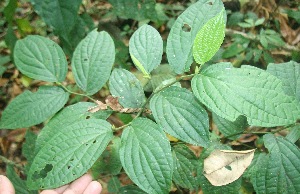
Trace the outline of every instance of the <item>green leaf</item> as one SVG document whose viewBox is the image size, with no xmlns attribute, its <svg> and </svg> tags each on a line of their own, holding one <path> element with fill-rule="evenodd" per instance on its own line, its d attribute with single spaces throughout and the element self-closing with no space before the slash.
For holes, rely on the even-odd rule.
<svg viewBox="0 0 300 194">
<path fill-rule="evenodd" d="M 252 182 L 257 193 L 280 193 L 284 194 L 293 193 L 300 193 L 300 166 L 298 165 L 300 158 L 300 151 L 298 147 L 294 144 L 282 137 L 276 137 L 272 134 L 268 134 L 263 137 L 265 145 L 269 152 L 267 155 L 263 154 L 260 161 L 260 165 L 255 174 L 251 178 L 251 182 Z"/>
<path fill-rule="evenodd" d="M 13 56 L 13 54 L 15 45 L 18 39 L 16 36 L 16 34 L 14 32 L 12 24 L 8 24 L 8 26 L 5 37 L 5 43 L 8 47 L 10 50 Z"/>
<path fill-rule="evenodd" d="M 168 194 L 171 187 L 173 164 L 170 144 L 164 132 L 155 123 L 148 119 L 142 118 L 138 118 L 133 121 L 131 126 L 125 128 L 122 135 L 121 139 L 120 158 L 124 169 L 131 180 L 147 193 Z"/>
<path fill-rule="evenodd" d="M 38 194 L 38 191 L 29 191 L 26 185 L 26 182 L 19 177 L 16 173 L 13 166 L 11 165 L 7 165 L 6 168 L 6 174 L 9 179 L 12 183 L 14 187 L 16 193 L 19 194 Z"/>
<path fill-rule="evenodd" d="M 264 158 L 266 154 L 258 151 L 255 151 L 253 159 L 250 165 L 246 170 L 243 175 L 243 179 L 244 178 L 250 179 L 253 175 L 255 175 L 258 169 L 261 168 L 261 164 L 263 164 Z M 253 184 L 255 183 L 253 182 L 252 182 Z"/>
<path fill-rule="evenodd" d="M 81 4 L 82 0 L 30 0 L 34 8 L 35 12 L 39 15 L 48 26 L 52 27 L 57 34 L 61 36 L 65 36 L 71 31 L 75 24 L 78 16 L 77 12 L 78 12 L 80 4 Z"/>
<path fill-rule="evenodd" d="M 121 144 L 121 140 L 119 137 L 115 137 L 112 141 L 112 144 L 108 146 L 108 149 L 106 149 L 95 164 L 93 165 L 92 170 L 92 171 L 96 178 L 97 177 L 98 177 L 100 173 L 102 174 L 104 173 L 112 175 L 118 175 L 120 172 L 122 168 L 122 166 L 119 155 L 119 152 Z"/>
<path fill-rule="evenodd" d="M 41 86 L 37 92 L 33 93 L 29 91 L 26 91 L 15 98 L 6 108 L 3 112 L 0 123 L 0 129 L 12 129 L 29 127 L 40 123 L 44 121 L 53 115 L 61 109 L 66 103 L 68 99 L 69 95 L 62 89 L 58 87 L 52 86 Z"/>
<path fill-rule="evenodd" d="M 17 0 L 9 0 L 8 4 L 5 7 L 3 11 L 3 13 L 8 23 L 12 23 L 14 18 L 15 11 L 17 7 Z"/>
<path fill-rule="evenodd" d="M 68 34 L 62 34 L 62 36 L 60 36 L 60 40 L 63 47 L 64 52 L 69 56 L 72 56 L 74 51 L 76 47 L 82 39 L 84 39 L 87 34 L 94 29 L 95 29 L 95 26 L 91 17 L 86 13 L 82 13 L 82 14 L 78 16 L 75 24 L 71 30 Z"/>
<path fill-rule="evenodd" d="M 272 63 L 268 65 L 267 69 L 267 73 L 268 72 L 277 77 L 282 81 L 283 89 L 286 94 L 295 97 L 300 101 L 300 64 L 296 62 L 292 61 L 289 61 L 291 62 L 276 64 Z"/>
<path fill-rule="evenodd" d="M 15 46 L 14 53 L 14 60 L 15 64 L 20 71 L 27 76 L 31 78 L 51 82 L 61 82 L 65 79 L 67 72 L 67 66 L 68 66 L 66 58 L 62 50 L 56 43 L 49 39 L 36 35 L 30 35 L 25 38 L 21 40 L 18 40 Z"/>
<path fill-rule="evenodd" d="M 96 119 L 89 119 L 85 120 L 80 120 L 62 128 L 55 133 L 53 133 L 44 146 L 38 152 L 32 164 L 28 175 L 27 186 L 31 189 L 44 189 L 55 188 L 68 183 L 83 175 L 93 164 L 105 149 L 109 142 L 113 138 L 113 133 L 111 129 L 111 125 L 107 121 Z"/>
<path fill-rule="evenodd" d="M 242 179 L 240 178 L 233 182 L 229 184 L 221 186 L 214 186 L 206 179 L 204 175 L 200 176 L 201 187 L 204 194 L 218 194 L 222 193 L 227 194 L 236 194 L 240 192 L 238 192 L 241 187 L 242 181 Z"/>
<path fill-rule="evenodd" d="M 135 32 L 130 39 L 129 44 L 129 49 L 130 55 L 133 61 L 136 66 L 145 76 L 149 76 L 150 72 L 157 67 L 160 63 L 162 58 L 163 50 L 163 42 L 161 37 L 159 33 L 156 29 L 149 25 L 143 25 L 136 31 Z"/>
<path fill-rule="evenodd" d="M 145 192 L 139 188 L 133 185 L 126 185 L 128 186 L 121 187 L 118 193 L 119 194 L 146 194 L 146 192 Z"/>
<path fill-rule="evenodd" d="M 119 177 L 114 177 L 116 176 L 112 177 L 109 181 L 107 185 L 108 191 L 110 193 L 117 193 L 121 186 L 121 184 L 118 178 Z"/>
<path fill-rule="evenodd" d="M 256 20 L 254 24 L 256 25 L 254 26 L 262 25 L 265 20 L 265 18 L 258 18 L 260 19 Z"/>
<path fill-rule="evenodd" d="M 160 65 L 155 69 L 151 72 L 151 78 L 144 87 L 144 89 L 146 92 L 150 92 L 154 91 L 157 87 L 163 83 L 164 81 L 176 78 L 176 74 L 174 73 L 169 65 L 165 64 L 161 65 Z"/>
<path fill-rule="evenodd" d="M 248 126 L 247 122 L 247 118 L 243 116 L 239 116 L 235 121 L 229 121 L 214 113 L 211 115 L 213 116 L 213 120 L 217 126 L 219 131 L 226 137 L 230 136 L 229 139 L 236 139 L 240 136 L 239 135 L 233 136 L 232 135 L 243 132 L 246 128 Z"/>
<path fill-rule="evenodd" d="M 116 68 L 113 71 L 109 80 L 109 85 L 110 91 L 113 96 L 118 97 L 118 100 L 121 105 L 126 108 L 141 108 L 144 103 L 146 98 L 144 93 L 143 88 L 139 80 L 130 72 L 124 69 L 120 69 Z"/>
<path fill-rule="evenodd" d="M 260 43 L 261 43 L 263 47 L 268 48 L 268 43 L 269 45 L 266 35 L 262 34 L 259 36 Z"/>
<path fill-rule="evenodd" d="M 125 19 L 133 19 L 139 21 L 150 19 L 150 20 L 155 21 L 157 20 L 157 12 L 155 9 L 156 1 L 154 0 L 129 0 L 131 1 L 125 0 L 108 0 L 108 1 L 113 7 L 113 13 L 118 16 Z"/>
<path fill-rule="evenodd" d="M 219 14 L 222 9 L 223 11 L 224 6 L 221 0 L 199 0 L 184 11 L 177 19 L 173 25 L 167 40 L 167 45 L 166 50 L 168 61 L 173 69 L 177 74 L 181 74 L 188 71 L 193 61 L 192 50 L 195 38 L 200 29 L 212 18 Z M 226 14 L 224 11 L 224 21 L 226 24 Z"/>
<path fill-rule="evenodd" d="M 299 118 L 299 103 L 293 98 L 283 93 L 281 80 L 265 71 L 254 67 L 245 65 L 240 68 L 235 68 L 229 63 L 220 63 L 208 67 L 192 79 L 192 88 L 195 95 L 202 103 L 218 115 L 230 121 L 234 121 L 241 115 L 247 116 L 247 120 L 250 125 L 268 127 L 286 125 L 294 123 Z"/>
<path fill-rule="evenodd" d="M 172 150 L 174 167 L 173 178 L 174 182 L 181 187 L 193 190 L 197 190 L 200 184 L 199 175 L 203 173 L 200 171 L 198 171 L 199 161 L 192 151 L 186 146 L 184 145 L 178 145 L 173 147 L 173 152 Z"/>
<path fill-rule="evenodd" d="M 96 29 L 91 32 L 79 43 L 74 52 L 72 60 L 72 71 L 73 71 L 76 83 L 83 91 L 90 95 L 94 94 L 100 90 L 109 78 L 114 61 L 115 57 L 115 50 L 114 43 L 112 39 L 108 33 L 103 31 L 99 33 Z"/>
<path fill-rule="evenodd" d="M 235 57 L 240 53 L 247 49 L 248 44 L 247 43 L 245 44 L 241 44 L 237 41 L 233 43 L 227 48 L 226 49 L 222 55 L 223 58 L 228 58 Z"/>
<path fill-rule="evenodd" d="M 300 125 L 297 125 L 293 127 L 290 129 L 290 131 L 286 137 L 286 139 L 293 143 L 297 142 L 300 138 Z"/>
<path fill-rule="evenodd" d="M 58 133 L 61 129 L 74 123 L 75 122 L 91 118 L 103 119 L 104 121 L 110 114 L 111 113 L 104 111 L 99 111 L 95 113 L 92 113 L 88 111 L 90 108 L 95 106 L 96 104 L 95 103 L 85 102 L 80 102 L 73 105 L 68 106 L 61 111 L 52 118 L 51 119 L 41 131 L 36 141 L 35 152 L 36 153 L 38 153 L 40 149 L 46 145 L 48 140 L 51 139 L 52 135 Z M 99 112 L 103 114 L 99 117 L 98 112 L 99 114 Z"/>
<path fill-rule="evenodd" d="M 224 13 L 224 9 L 222 9 L 222 11 L 217 15 L 208 21 L 200 30 L 197 34 L 194 41 L 193 48 L 193 54 L 195 61 L 199 64 L 203 64 L 211 59 L 219 49 L 221 45 L 223 42 L 225 35 L 225 28 Z"/>
<path fill-rule="evenodd" d="M 26 156 L 27 163 L 25 167 L 26 173 L 28 173 L 32 162 L 35 156 L 33 150 L 35 150 L 35 145 L 37 137 L 37 135 L 33 132 L 29 130 L 27 130 L 25 136 L 25 143 L 23 143 L 22 150 L 22 154 L 25 158 Z"/>
<path fill-rule="evenodd" d="M 4 65 L 11 61 L 10 56 L 4 56 L 0 55 L 0 77 L 2 77 L 3 73 L 6 71 L 7 67 L 5 66 Z"/>
<path fill-rule="evenodd" d="M 298 5 L 298 10 L 289 9 L 285 9 L 284 11 L 289 17 L 294 18 L 297 22 L 299 25 L 300 21 L 300 16 L 299 3 Z"/>
<path fill-rule="evenodd" d="M 199 145 L 205 147 L 209 144 L 209 126 L 208 117 L 207 113 L 198 102 L 192 93 L 186 89 L 177 87 L 169 87 L 158 93 L 153 96 L 150 101 L 150 108 L 156 121 L 163 130 L 173 136 L 181 140 L 195 145 Z"/>
</svg>

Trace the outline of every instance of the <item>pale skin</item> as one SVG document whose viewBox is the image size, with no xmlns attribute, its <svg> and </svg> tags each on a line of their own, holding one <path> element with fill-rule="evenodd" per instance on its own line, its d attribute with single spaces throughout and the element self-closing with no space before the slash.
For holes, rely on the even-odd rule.
<svg viewBox="0 0 300 194">
<path fill-rule="evenodd" d="M 63 186 L 52 190 L 45 190 L 40 193 L 41 194 L 100 194 L 102 190 L 101 184 L 97 181 L 93 181 L 91 175 L 87 174 L 84 175 L 73 182 L 69 184 Z M 0 175 L 0 194 L 15 194 L 15 190 L 12 184 L 8 178 L 6 176 Z"/>
</svg>

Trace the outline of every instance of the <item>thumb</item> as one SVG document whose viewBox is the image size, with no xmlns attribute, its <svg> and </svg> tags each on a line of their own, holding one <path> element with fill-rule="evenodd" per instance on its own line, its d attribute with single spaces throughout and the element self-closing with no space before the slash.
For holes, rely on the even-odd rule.
<svg viewBox="0 0 300 194">
<path fill-rule="evenodd" d="M 6 176 L 0 175 L 0 194 L 15 194 L 15 191 L 13 186 L 9 179 Z"/>
</svg>

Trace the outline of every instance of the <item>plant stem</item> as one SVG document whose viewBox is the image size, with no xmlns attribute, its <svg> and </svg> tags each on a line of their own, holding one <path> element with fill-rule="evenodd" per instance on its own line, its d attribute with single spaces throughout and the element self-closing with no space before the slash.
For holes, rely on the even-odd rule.
<svg viewBox="0 0 300 194">
<path fill-rule="evenodd" d="M 9 165 L 12 165 L 19 169 L 19 170 L 24 171 L 24 167 L 22 165 L 18 164 L 17 164 L 14 162 L 1 155 L 0 156 L 0 160 L 1 160 L 5 163 Z"/>
<path fill-rule="evenodd" d="M 274 131 L 260 132 L 262 131 L 245 131 L 230 135 L 231 136 L 224 137 L 220 139 L 222 139 L 229 138 L 237 135 L 246 134 L 259 134 L 257 135 L 262 134 L 274 134 L 286 129 L 294 126 L 298 124 L 296 123 L 292 124 L 291 124 L 280 128 Z"/>
<path fill-rule="evenodd" d="M 163 87 L 153 92 L 147 99 L 143 104 L 141 108 L 133 120 L 125 125 L 122 126 L 117 128 L 113 128 L 113 131 L 117 131 L 131 125 L 133 121 L 137 118 L 141 116 L 142 112 L 143 113 L 146 106 L 150 101 L 153 96 L 166 88 L 182 80 L 187 78 L 191 78 L 195 76 L 197 74 L 192 74 L 188 75 L 185 75 L 175 79 L 175 80 L 167 84 Z"/>
<path fill-rule="evenodd" d="M 81 93 L 74 92 L 70 90 L 61 83 L 57 82 L 58 85 L 60 86 L 66 91 L 71 94 L 82 96 L 86 97 L 92 101 L 96 103 L 97 103 L 97 101 L 91 97 L 85 94 L 81 94 Z"/>
</svg>

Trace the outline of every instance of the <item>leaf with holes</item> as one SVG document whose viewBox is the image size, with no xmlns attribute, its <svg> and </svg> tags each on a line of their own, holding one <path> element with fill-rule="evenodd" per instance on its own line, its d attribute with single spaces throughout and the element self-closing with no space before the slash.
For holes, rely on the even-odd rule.
<svg viewBox="0 0 300 194">
<path fill-rule="evenodd" d="M 203 173 L 199 171 L 198 170 L 199 161 L 197 158 L 194 154 L 187 146 L 183 145 L 178 145 L 173 147 L 173 152 L 172 150 L 174 167 L 173 178 L 174 182 L 181 187 L 193 190 L 197 190 L 200 184 L 199 175 Z"/>
<path fill-rule="evenodd" d="M 224 150 L 216 150 L 211 153 L 204 161 L 204 175 L 209 181 L 212 185 L 217 186 L 227 185 L 227 184 L 231 183 L 239 178 L 250 164 L 252 160 L 254 155 L 255 149 L 251 150 L 242 151 Z"/>
<path fill-rule="evenodd" d="M 152 70 L 156 68 L 160 63 L 162 58 L 163 50 L 163 42 L 161 37 L 159 33 L 156 29 L 149 25 L 143 25 L 136 31 L 135 32 L 130 39 L 129 44 L 129 49 L 130 55 L 136 67 L 143 73 L 145 77 L 149 77 Z"/>
<path fill-rule="evenodd" d="M 14 50 L 14 60 L 15 64 L 20 71 L 27 76 L 34 79 L 46 81 L 51 82 L 61 82 L 65 79 L 67 72 L 67 66 L 68 66 L 66 58 L 61 48 L 56 43 L 49 39 L 36 35 L 30 35 L 25 38 L 17 41 Z"/>
<path fill-rule="evenodd" d="M 272 63 L 268 65 L 267 70 L 267 71 L 273 75 L 277 76 L 282 81 L 283 87 L 284 90 L 287 95 L 290 95 L 296 97 L 300 102 L 300 64 L 296 62 L 292 61 L 286 63 L 276 64 Z"/>
<path fill-rule="evenodd" d="M 203 64 L 211 59 L 219 49 L 221 45 L 223 42 L 225 35 L 225 28 L 224 13 L 224 9 L 222 9 L 222 11 L 217 15 L 208 21 L 200 30 L 197 34 L 193 45 L 193 54 L 195 61 L 199 64 Z"/>
<path fill-rule="evenodd" d="M 6 108 L 3 112 L 0 123 L 0 129 L 12 129 L 29 127 L 40 123 L 52 116 L 62 108 L 66 103 L 70 95 L 62 89 L 58 87 L 52 86 L 41 86 L 37 92 L 33 93 L 29 91 L 26 91 L 15 98 Z"/>
<path fill-rule="evenodd" d="M 173 86 L 165 89 L 158 93 L 153 96 L 150 101 L 150 108 L 156 121 L 163 130 L 171 135 L 188 143 L 205 147 L 207 147 L 209 140 L 209 125 L 207 112 L 202 107 L 197 101 L 192 93 L 186 89 Z"/>
<path fill-rule="evenodd" d="M 74 52 L 72 60 L 72 71 L 73 71 L 76 83 L 83 91 L 90 95 L 94 94 L 100 90 L 109 78 L 111 71 L 115 58 L 115 48 L 114 43 L 112 39 L 108 33 L 104 31 L 98 32 L 96 29 L 91 32 L 79 43 Z"/>
<path fill-rule="evenodd" d="M 52 118 L 51 119 L 40 132 L 36 141 L 35 149 L 35 153 L 38 153 L 41 148 L 44 147 L 47 142 L 52 136 L 52 135 L 57 133 L 63 128 L 70 125 L 75 122 L 86 119 L 91 118 L 103 119 L 104 120 L 108 118 L 108 116 L 112 113 L 109 111 L 99 111 L 96 113 L 92 113 L 88 111 L 90 108 L 95 106 L 96 104 L 95 103 L 85 102 L 78 102 L 78 103 L 68 106 L 61 111 Z M 99 113 L 101 113 L 100 117 Z"/>
<path fill-rule="evenodd" d="M 52 135 L 44 146 L 38 152 L 32 164 L 28 175 L 27 186 L 31 189 L 46 189 L 59 187 L 72 181 L 86 173 L 87 171 L 99 157 L 113 137 L 113 133 L 111 129 L 111 126 L 107 121 L 98 119 L 88 119 L 86 120 L 80 120 L 69 125 L 65 126 Z"/>
<path fill-rule="evenodd" d="M 247 120 L 250 125 L 268 127 L 286 125 L 294 123 L 299 118 L 300 112 L 300 106 L 296 99 L 285 94 L 282 88 L 282 83 L 280 79 L 263 70 L 250 66 L 245 65 L 240 68 L 235 68 L 229 63 L 219 63 L 205 68 L 200 74 L 195 76 L 192 80 L 192 89 L 195 95 L 201 102 L 218 115 L 230 121 L 234 121 L 241 115 L 247 116 Z"/>
<path fill-rule="evenodd" d="M 200 29 L 212 18 L 219 14 L 224 8 L 224 6 L 221 0 L 199 0 L 194 4 L 184 11 L 177 19 L 173 25 L 167 40 L 167 44 L 166 51 L 168 60 L 170 65 L 177 74 L 181 74 L 185 72 L 189 71 L 191 65 L 193 61 L 192 50 L 195 38 Z M 226 23 L 226 14 L 224 11 L 224 23 Z"/>
<path fill-rule="evenodd" d="M 109 80 L 109 85 L 110 91 L 113 96 L 118 97 L 118 100 L 121 105 L 126 108 L 139 108 L 144 104 L 145 100 L 145 96 L 142 85 L 141 84 L 137 78 L 130 72 L 124 69 L 116 69 L 118 68 L 114 69 Z"/>
<path fill-rule="evenodd" d="M 297 146 L 286 139 L 282 137 L 277 137 L 272 134 L 267 134 L 263 136 L 264 143 L 269 152 L 268 154 L 261 154 L 259 166 L 256 171 L 256 173 L 252 173 L 251 178 L 254 188 L 257 193 L 280 193 L 284 194 L 295 193 L 300 193 L 300 168 L 299 164 L 300 156 L 300 151 Z"/>
<path fill-rule="evenodd" d="M 159 126 L 150 120 L 145 118 L 137 118 L 132 122 L 131 126 L 125 128 L 122 135 L 121 139 L 120 158 L 124 169 L 130 178 L 136 185 L 147 193 L 160 194 L 165 194 L 169 193 L 169 189 L 171 188 L 173 164 L 170 144 L 164 132 L 159 127 Z"/>
<path fill-rule="evenodd" d="M 213 120 L 217 126 L 219 131 L 226 137 L 229 137 L 229 139 L 236 139 L 240 136 L 234 134 L 238 134 L 244 131 L 248 125 L 247 122 L 247 118 L 243 116 L 239 116 L 235 121 L 229 121 L 214 113 L 211 115 L 213 116 Z"/>
</svg>

